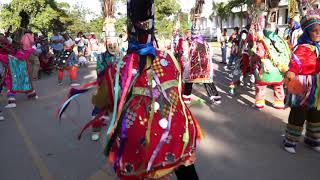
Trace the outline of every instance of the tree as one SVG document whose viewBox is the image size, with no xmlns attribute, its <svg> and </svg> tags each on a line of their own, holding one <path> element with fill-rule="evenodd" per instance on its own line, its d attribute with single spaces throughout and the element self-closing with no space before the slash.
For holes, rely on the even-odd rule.
<svg viewBox="0 0 320 180">
<path fill-rule="evenodd" d="M 126 27 L 127 19 L 127 17 L 126 16 L 122 16 L 118 18 L 115 24 L 115 28 L 117 33 L 122 32 L 123 27 Z"/>
<path fill-rule="evenodd" d="M 55 28 L 60 28 L 64 27 L 64 23 L 68 23 L 65 20 L 68 15 L 64 10 L 60 8 L 58 3 L 53 0 L 14 0 L 9 4 L 0 12 L 0 16 L 2 20 L 1 27 L 6 29 L 12 24 L 13 30 L 17 29 L 20 25 L 21 21 L 20 13 L 23 12 L 27 13 L 30 18 L 30 22 L 29 26 L 35 31 L 39 31 L 41 29 L 45 28 L 51 30 Z"/>
<path fill-rule="evenodd" d="M 231 14 L 231 10 L 227 8 L 229 8 L 228 4 L 224 4 L 223 2 L 218 3 L 214 3 L 213 1 L 213 12 L 210 16 L 211 19 L 213 19 L 213 17 L 218 16 L 220 19 L 220 28 L 222 29 L 223 20 L 226 20 L 229 16 Z"/>
<path fill-rule="evenodd" d="M 242 9 L 244 5 L 247 5 L 251 3 L 251 0 L 230 0 L 226 6 L 228 11 L 230 12 L 228 13 L 232 13 L 232 9 L 236 8 L 240 8 L 241 9 L 240 12 L 240 27 L 242 27 L 243 11 L 242 13 L 243 9 Z"/>
<path fill-rule="evenodd" d="M 180 9 L 179 4 L 175 1 L 177 0 L 155 0 L 155 32 L 160 35 L 167 37 L 171 36 L 173 30 L 173 26 L 174 20 L 173 15 Z"/>
<path fill-rule="evenodd" d="M 98 33 L 102 31 L 104 22 L 104 17 L 103 19 L 102 15 L 100 15 L 89 22 L 89 28 L 91 32 L 93 32 Z"/>
<path fill-rule="evenodd" d="M 86 31 L 90 30 L 90 23 L 86 21 L 86 17 L 87 15 L 92 13 L 89 9 L 80 4 L 77 4 L 73 5 L 68 14 L 69 15 L 68 20 L 71 23 L 67 25 L 67 30 L 73 33 L 82 32 L 88 32 Z"/>
<path fill-rule="evenodd" d="M 161 35 L 167 37 L 171 36 L 173 29 L 174 19 L 173 15 L 178 12 L 179 8 L 180 10 L 179 4 L 175 1 L 177 0 L 155 0 L 155 33 L 159 35 Z M 116 32 L 120 32 L 125 25 L 126 27 L 127 17 L 123 15 L 121 15 L 118 19 L 117 17 L 116 26 Z M 124 0 L 117 0 L 114 2 L 119 3 L 124 3 Z"/>
</svg>

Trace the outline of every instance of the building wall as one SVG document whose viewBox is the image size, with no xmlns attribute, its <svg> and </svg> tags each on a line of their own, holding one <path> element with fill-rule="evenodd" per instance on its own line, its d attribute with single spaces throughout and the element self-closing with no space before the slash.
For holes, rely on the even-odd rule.
<svg viewBox="0 0 320 180">
<path fill-rule="evenodd" d="M 247 22 L 248 17 L 243 17 L 241 21 L 239 14 L 240 13 L 234 13 L 228 17 L 228 19 L 223 21 L 222 26 L 222 28 L 224 28 L 228 29 L 228 34 L 232 33 L 234 27 L 244 27 L 247 25 L 248 21 Z M 279 32 L 282 33 L 287 26 L 288 18 L 288 9 L 287 4 L 288 6 L 288 0 L 281 0 L 279 6 L 279 15 L 278 20 Z M 210 36 L 212 36 L 217 37 L 220 33 L 219 34 L 220 28 L 220 23 L 221 19 L 218 17 L 214 17 L 211 21 L 208 17 L 207 20 L 207 24 L 206 28 L 212 30 L 206 30 L 206 32 L 211 32 Z M 240 8 L 236 8 L 235 12 L 240 12 Z M 246 10 L 246 7 L 242 7 L 243 12 L 247 11 Z M 206 35 L 204 36 L 208 36 L 210 35 Z"/>
</svg>

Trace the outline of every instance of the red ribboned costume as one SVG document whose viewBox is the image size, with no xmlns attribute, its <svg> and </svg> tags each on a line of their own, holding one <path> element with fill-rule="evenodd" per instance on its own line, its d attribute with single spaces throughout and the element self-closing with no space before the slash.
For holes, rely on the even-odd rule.
<svg viewBox="0 0 320 180">
<path fill-rule="evenodd" d="M 303 44 L 304 45 L 298 45 L 296 49 L 294 50 L 294 54 L 291 58 L 289 66 L 289 70 L 290 72 L 294 72 L 297 75 L 311 75 L 320 72 L 320 61 L 317 56 L 315 46 Z M 300 65 L 299 66 L 299 61 L 302 64 Z"/>
<path fill-rule="evenodd" d="M 126 124 L 126 133 L 125 144 L 121 153 L 120 163 L 116 165 L 116 172 L 121 179 L 130 179 L 134 180 L 140 177 L 146 177 L 159 175 L 164 175 L 173 171 L 173 169 L 183 164 L 188 165 L 193 163 L 196 146 L 196 141 L 201 138 L 201 134 L 200 129 L 196 120 L 192 115 L 190 111 L 183 103 L 178 87 L 181 80 L 181 72 L 179 63 L 174 61 L 169 54 L 162 51 L 157 51 L 157 56 L 151 66 L 170 100 L 169 104 L 165 99 L 162 92 L 157 91 L 157 88 L 150 89 L 148 83 L 148 74 L 145 69 L 138 77 L 133 86 L 132 97 L 127 101 L 127 105 L 123 110 L 121 114 L 125 114 Z M 147 171 L 148 162 L 158 145 L 161 137 L 165 131 L 159 124 L 160 120 L 164 118 L 169 121 L 170 102 L 172 107 L 171 127 L 169 133 L 152 164 L 150 171 Z M 129 53 L 124 59 L 124 64 L 121 68 L 120 75 L 126 74 L 133 75 L 126 67 L 133 60 L 133 69 L 138 71 L 139 67 L 138 61 L 139 61 L 138 55 L 134 53 Z M 110 153 L 110 160 L 116 161 L 119 150 L 120 140 L 122 128 L 117 131 L 117 141 L 112 145 Z M 147 91 L 154 93 L 155 100 L 161 107 L 155 112 L 153 118 L 149 119 L 151 109 L 152 99 Z M 146 131 L 149 121 L 151 123 L 150 136 L 150 143 L 146 144 Z M 183 138 L 185 130 L 188 131 L 189 136 L 184 153 L 182 150 L 184 145 Z M 120 85 L 127 80 L 120 76 Z M 138 92 L 139 89 L 144 89 L 146 92 Z M 186 128 L 186 121 L 189 128 Z M 186 117 L 184 114 L 185 109 Z"/>
</svg>

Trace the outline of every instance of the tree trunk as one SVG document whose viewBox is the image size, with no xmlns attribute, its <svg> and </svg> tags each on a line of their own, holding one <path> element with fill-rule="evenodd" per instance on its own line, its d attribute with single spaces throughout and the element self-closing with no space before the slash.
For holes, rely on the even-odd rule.
<svg viewBox="0 0 320 180">
<path fill-rule="evenodd" d="M 223 19 L 224 18 L 220 17 L 220 29 L 222 33 L 223 25 Z"/>
<path fill-rule="evenodd" d="M 242 10 L 242 6 L 241 4 L 240 17 L 240 28 L 239 26 L 240 30 L 243 26 L 243 21 Z"/>
</svg>

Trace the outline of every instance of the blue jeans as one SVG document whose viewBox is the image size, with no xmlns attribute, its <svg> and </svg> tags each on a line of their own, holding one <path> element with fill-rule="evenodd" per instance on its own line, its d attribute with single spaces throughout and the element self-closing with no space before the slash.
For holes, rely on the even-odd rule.
<svg viewBox="0 0 320 180">
<path fill-rule="evenodd" d="M 235 55 L 230 55 L 228 65 L 231 66 L 232 66 L 233 63 L 236 62 L 237 58 L 237 56 Z"/>
<path fill-rule="evenodd" d="M 223 63 L 227 63 L 227 47 L 221 47 L 222 57 L 222 61 Z"/>
</svg>

